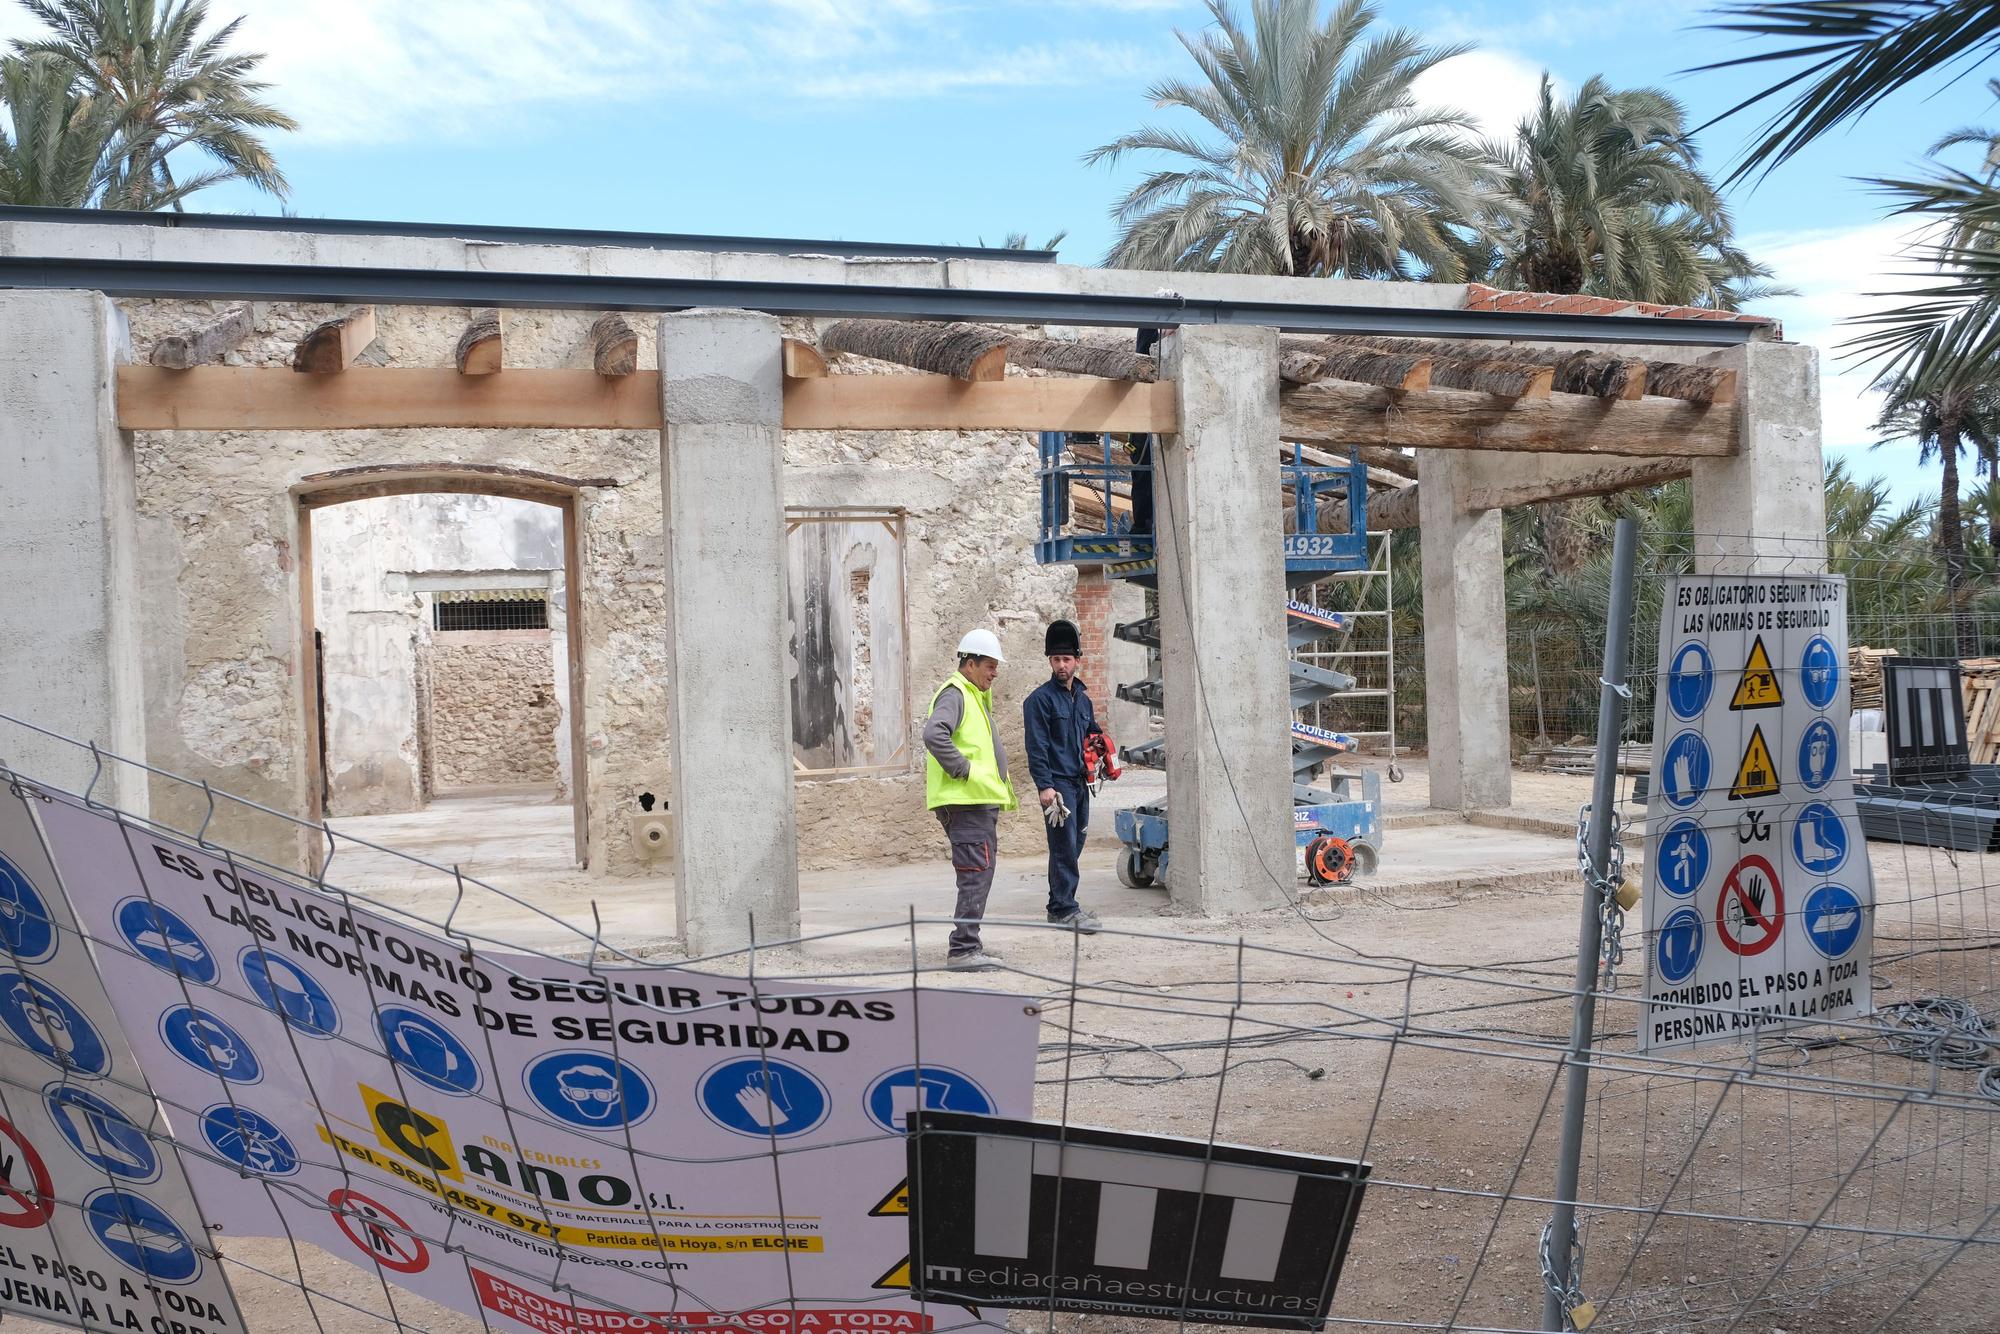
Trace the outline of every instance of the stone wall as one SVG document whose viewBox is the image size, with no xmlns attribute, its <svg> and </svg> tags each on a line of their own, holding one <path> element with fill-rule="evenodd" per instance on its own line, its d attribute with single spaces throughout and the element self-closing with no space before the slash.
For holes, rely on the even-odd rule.
<svg viewBox="0 0 2000 1334">
<path fill-rule="evenodd" d="M 306 701 L 300 672 L 311 668 L 310 648 L 300 644 L 297 487 L 319 474 L 402 465 L 554 475 L 576 481 L 583 674 L 583 745 L 592 868 L 616 873 L 646 870 L 632 844 L 626 809 L 641 791 L 666 791 L 665 644 L 658 433 L 654 431 L 428 430 L 134 433 L 148 752 L 153 764 L 287 811 L 309 810 Z M 445 366 L 470 313 L 462 308 L 378 307 L 379 337 L 363 361 L 404 366 Z M 510 365 L 588 369 L 590 312 L 518 311 L 508 316 L 506 354 Z M 340 306 L 287 304 L 256 307 L 257 331 L 225 359 L 228 364 L 284 368 L 296 341 Z M 307 844 L 294 830 L 225 807 L 210 831 L 234 846 L 284 864 L 302 864 Z M 140 360 L 165 332 L 221 312 L 222 303 L 123 300 Z M 200 792 L 159 780 L 151 793 L 159 818 L 199 825 L 204 810 Z M 654 323 L 635 319 L 644 366 L 653 365 Z"/>
<path fill-rule="evenodd" d="M 669 793 L 660 439 L 654 431 L 424 430 L 139 433 L 135 434 L 149 757 L 153 763 L 284 810 L 308 810 L 308 736 L 301 676 L 312 656 L 299 642 L 298 487 L 325 474 L 407 465 L 553 475 L 577 482 L 583 760 L 592 869 L 618 874 L 657 871 L 632 841 L 641 793 Z M 908 767 L 897 773 L 799 781 L 800 862 L 814 868 L 870 859 L 942 857 L 936 822 L 925 812 L 918 728 L 964 631 L 982 625 L 999 632 L 1009 661 L 998 682 L 1000 730 L 1025 791 L 1020 702 L 1045 676 L 1040 643 L 1048 619 L 1074 615 L 1074 571 L 1034 563 L 1039 508 L 1034 437 L 1020 432 L 792 432 L 784 439 L 787 505 L 900 508 L 907 513 Z M 443 367 L 471 312 L 462 309 L 380 306 L 378 339 L 364 363 Z M 511 366 L 587 368 L 590 312 L 512 311 L 506 321 L 506 357 Z M 256 307 L 257 331 L 225 359 L 229 364 L 283 367 L 297 339 L 339 307 L 291 304 Z M 140 359 L 161 334 L 221 311 L 209 302 L 123 301 Z M 296 864 L 305 845 L 288 829 L 228 814 L 210 832 L 258 855 Z M 1002 820 L 1002 848 L 1026 856 L 1043 846 L 1040 818 L 1024 810 Z M 201 820 L 200 795 L 163 782 L 152 793 L 161 818 Z M 642 368 L 654 366 L 655 321 L 635 318 Z M 834 373 L 896 370 L 840 358 Z M 813 336 L 811 321 L 787 321 L 787 333 Z"/>
<path fill-rule="evenodd" d="M 556 733 L 562 721 L 555 690 L 553 655 L 548 634 L 539 631 L 442 633 L 431 636 L 423 650 L 429 704 L 424 749 L 430 768 L 430 791 L 447 796 L 453 789 L 554 783 L 557 775 Z"/>
</svg>

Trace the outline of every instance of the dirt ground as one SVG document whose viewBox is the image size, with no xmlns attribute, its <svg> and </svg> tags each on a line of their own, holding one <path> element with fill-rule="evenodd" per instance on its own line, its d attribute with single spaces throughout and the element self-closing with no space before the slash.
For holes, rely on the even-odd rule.
<svg viewBox="0 0 2000 1334">
<path fill-rule="evenodd" d="M 1550 1209 L 1580 890 L 1569 837 L 1587 779 L 1522 774 L 1513 811 L 1479 824 L 1427 822 L 1419 768 L 1391 797 L 1404 820 L 1391 829 L 1379 880 L 1309 895 L 1299 904 L 1223 921 L 1189 916 L 1159 893 L 1117 885 L 1111 845 L 1092 839 L 1082 893 L 1112 930 L 1081 938 L 1027 924 L 1039 917 L 1039 867 L 1004 866 L 994 902 L 989 938 L 1011 968 L 973 980 L 936 971 L 944 927 L 917 927 L 925 985 L 1007 989 L 1043 1009 L 1038 1117 L 1364 1160 L 1374 1168 L 1334 1307 L 1335 1321 L 1475 1329 L 1536 1329 L 1542 1300 L 1536 1242 Z M 1931 1069 L 1872 1045 L 1810 1046 L 1778 1038 L 1706 1048 L 1680 1068 L 1630 1061 L 1642 954 L 1636 946 L 1600 1012 L 1581 1188 L 1587 1207 L 1585 1292 L 1602 1310 L 1598 1330 L 1993 1331 L 2000 1253 L 1993 1152 L 2000 1105 L 1968 1096 L 1972 1075 Z M 1996 1004 L 1991 858 L 1883 843 L 1869 845 L 1877 881 L 1877 1004 L 1932 993 Z M 943 911 L 937 869 L 906 866 L 807 876 L 804 944 L 758 951 L 760 976 L 909 983 L 908 909 Z M 623 895 L 552 869 L 517 885 L 532 908 L 469 895 L 455 925 L 535 947 L 577 946 L 595 892 L 609 943 L 667 958 L 672 899 L 658 884 Z M 235 1269 L 231 1277 L 258 1334 L 383 1328 L 360 1312 L 323 1304 L 319 1322 L 286 1284 Z M 384 1309 L 374 1276 L 310 1249 L 300 1258 L 312 1286 L 366 1311 Z M 397 878 L 357 853 L 347 877 L 417 910 L 436 908 L 442 889 L 401 867 Z M 398 1292 L 396 1310 L 411 1329 L 472 1332 L 480 1323 Z M 229 1258 L 284 1276 L 295 1272 L 283 1242 L 224 1241 Z M 1138 1322 L 1064 1315 L 1056 1326 L 1109 1332 Z M 1048 1329 L 1048 1316 L 1016 1313 L 1008 1325 Z"/>
</svg>

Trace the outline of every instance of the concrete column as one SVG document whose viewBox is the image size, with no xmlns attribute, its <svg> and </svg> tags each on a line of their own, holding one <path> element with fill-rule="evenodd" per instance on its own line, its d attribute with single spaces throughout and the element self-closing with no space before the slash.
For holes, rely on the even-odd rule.
<svg viewBox="0 0 2000 1334">
<path fill-rule="evenodd" d="M 774 316 L 734 310 L 699 310 L 660 317 L 658 345 L 663 397 L 662 478 L 664 504 L 669 716 L 678 860 L 675 884 L 679 918 L 690 953 L 707 954 L 747 942 L 753 913 L 758 940 L 795 936 L 798 926 L 797 838 L 787 677 L 786 572 L 783 531 L 781 331 Z"/>
<path fill-rule="evenodd" d="M 0 711 L 137 760 L 146 756 L 137 621 L 134 473 L 130 439 L 116 428 L 113 371 L 128 346 L 124 317 L 108 299 L 96 292 L 0 290 L 0 479 L 0 687 Z M 78 793 L 91 781 L 93 765 L 87 752 L 0 723 L 0 758 L 28 774 Z M 109 764 L 96 793 L 137 814 L 147 810 L 142 770 Z"/>
<path fill-rule="evenodd" d="M 1156 455 L 1155 504 L 1165 697 L 1171 851 L 1169 883 L 1174 900 L 1217 916 L 1284 903 L 1295 878 L 1290 789 L 1288 668 L 1284 624 L 1283 540 L 1275 464 L 1279 431 L 1275 329 L 1190 325 L 1164 339 L 1162 374 L 1177 384 L 1181 432 L 1165 437 Z"/>
<path fill-rule="evenodd" d="M 1739 375 L 1740 452 L 1728 459 L 1693 460 L 1695 557 L 1697 573 L 1811 573 L 1825 570 L 1826 544 L 1818 354 L 1810 345 L 1756 341 L 1709 355 L 1704 362 L 1734 368 Z"/>
<path fill-rule="evenodd" d="M 1460 811 L 1506 807 L 1511 802 L 1511 765 L 1508 696 L 1506 610 L 1500 510 L 1467 511 L 1463 506 L 1479 471 L 1468 451 L 1419 450 L 1426 707 L 1431 806 Z"/>
</svg>

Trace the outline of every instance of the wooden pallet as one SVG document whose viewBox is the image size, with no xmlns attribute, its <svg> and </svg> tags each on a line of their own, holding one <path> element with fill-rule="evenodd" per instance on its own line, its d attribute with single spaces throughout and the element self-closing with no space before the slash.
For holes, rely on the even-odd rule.
<svg viewBox="0 0 2000 1334">
<path fill-rule="evenodd" d="M 1854 646 L 1849 649 L 1849 672 L 1851 688 L 1851 707 L 1855 710 L 1884 708 L 1882 658 L 1899 655 L 1895 649 L 1878 649 L 1865 646 Z"/>
<path fill-rule="evenodd" d="M 2000 762 L 2000 658 L 1965 659 L 1961 663 L 1961 686 L 1966 722 L 1966 733 L 1971 763 L 1988 764 Z"/>
</svg>

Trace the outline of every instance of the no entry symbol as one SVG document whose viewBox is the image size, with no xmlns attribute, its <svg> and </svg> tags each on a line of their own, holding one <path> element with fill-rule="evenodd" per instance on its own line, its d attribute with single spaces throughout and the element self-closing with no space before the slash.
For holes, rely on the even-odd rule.
<svg viewBox="0 0 2000 1334">
<path fill-rule="evenodd" d="M 1784 907 L 1782 889 L 1774 867 L 1765 857 L 1745 856 L 1731 869 L 1720 891 L 1716 914 L 1718 933 L 1725 948 L 1740 956 L 1751 956 L 1761 953 L 1776 943 L 1782 930 Z"/>
<path fill-rule="evenodd" d="M 15 1127 L 0 1119 L 0 1226 L 25 1229 L 39 1227 L 46 1223 L 53 1210 L 54 1194 L 51 1176 L 40 1155 Z"/>
<path fill-rule="evenodd" d="M 412 1234 L 407 1223 L 386 1206 L 356 1191 L 341 1189 L 330 1194 L 327 1201 L 337 1224 L 346 1236 L 384 1268 L 403 1273 L 414 1273 L 426 1268 L 429 1258 L 427 1248 L 421 1239 Z"/>
</svg>

